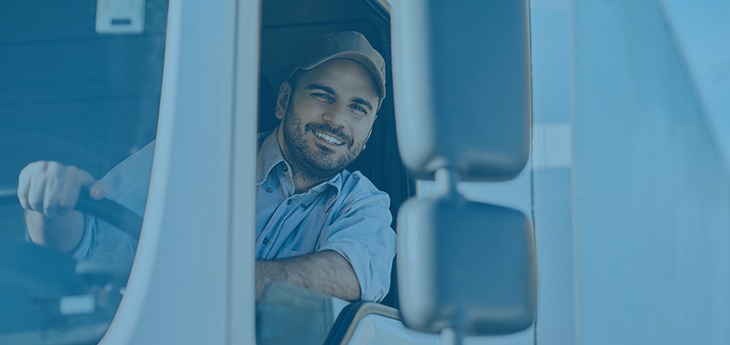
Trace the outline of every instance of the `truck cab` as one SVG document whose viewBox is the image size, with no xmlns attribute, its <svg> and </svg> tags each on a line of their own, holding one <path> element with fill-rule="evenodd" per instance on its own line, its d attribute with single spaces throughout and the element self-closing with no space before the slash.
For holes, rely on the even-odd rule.
<svg viewBox="0 0 730 345">
<path fill-rule="evenodd" d="M 730 30 L 723 16 L 729 6 L 708 0 L 693 8 L 674 1 L 622 1 L 610 3 L 572 3 L 566 0 L 522 1 L 526 22 L 508 21 L 488 4 L 426 1 L 346 0 L 287 1 L 92 0 L 55 5 L 32 1 L 0 3 L 0 241 L 0 344 L 150 344 L 352 343 L 435 344 L 449 339 L 470 344 L 728 344 L 728 230 L 730 226 L 729 133 L 730 51 L 718 43 Z M 468 262 L 431 260 L 416 244 L 400 250 L 393 266 L 390 292 L 381 303 L 350 302 L 284 285 L 273 286 L 264 301 L 299 322 L 285 323 L 273 313 L 263 317 L 255 301 L 255 172 L 258 134 L 275 129 L 274 102 L 279 88 L 314 35 L 349 30 L 361 31 L 386 60 L 387 95 L 366 150 L 347 170 L 360 171 L 390 196 L 393 225 L 402 246 L 415 241 L 412 234 L 449 234 L 452 228 L 435 225 L 438 212 L 402 213 L 407 200 L 436 200 L 448 189 L 481 208 L 453 226 L 467 228 L 484 214 L 486 204 L 522 214 L 524 252 L 510 249 L 490 258 L 499 249 L 453 251 L 468 256 Z M 30 161 L 51 160 L 85 169 L 97 178 L 150 143 L 155 147 L 145 208 L 130 210 L 114 203 L 81 202 L 80 209 L 135 237 L 136 251 L 132 265 L 83 265 L 65 254 L 29 244 L 17 195 L 18 174 Z M 447 287 L 465 286 L 460 305 L 489 312 L 488 295 L 498 302 L 507 300 L 504 290 L 471 286 L 493 275 L 486 267 L 513 267 L 504 272 L 526 272 L 510 292 L 525 292 L 520 327 L 483 327 L 458 335 L 449 320 L 418 318 L 450 301 Z M 478 155 L 518 144 L 527 147 L 507 175 L 497 174 L 496 165 L 472 165 L 455 180 L 426 166 L 439 159 L 414 159 L 413 147 L 427 147 L 422 126 L 448 141 L 431 141 L 429 153 L 474 136 L 480 144 L 507 132 L 512 139 L 469 151 L 459 147 L 438 154 L 475 152 L 473 162 L 495 162 L 494 155 Z M 487 80 L 480 73 L 501 60 L 525 63 L 503 73 L 521 82 L 524 99 L 514 100 L 515 92 L 499 93 L 515 85 Z M 485 28 L 502 20 L 525 29 L 526 55 L 504 55 L 513 39 L 486 53 L 477 49 L 519 32 L 505 24 L 489 31 Z M 449 82 L 488 85 L 490 92 L 460 100 L 464 90 L 437 88 Z M 521 106 L 522 112 L 497 113 L 492 105 L 504 101 Z M 471 65 L 473 75 L 450 74 L 448 62 Z M 447 295 L 429 295 L 421 289 L 426 278 Z M 476 105 L 474 122 L 454 105 Z M 506 123 L 519 114 L 524 121 L 521 133 Z M 447 237 L 426 247 L 440 249 L 459 239 Z M 449 46 L 418 55 L 428 47 Z M 503 211 L 484 221 L 502 219 Z"/>
</svg>

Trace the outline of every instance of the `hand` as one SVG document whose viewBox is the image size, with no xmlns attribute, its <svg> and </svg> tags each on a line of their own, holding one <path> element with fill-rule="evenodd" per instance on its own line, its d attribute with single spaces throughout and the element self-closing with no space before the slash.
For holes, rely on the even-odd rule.
<svg viewBox="0 0 730 345">
<path fill-rule="evenodd" d="M 103 182 L 95 180 L 89 173 L 73 166 L 67 166 L 51 161 L 39 161 L 28 164 L 19 174 L 18 197 L 23 210 L 41 212 L 46 217 L 50 218 L 60 215 L 65 215 L 74 208 L 81 193 L 87 193 L 93 199 L 97 200 L 106 196 L 109 189 L 108 185 Z"/>
</svg>

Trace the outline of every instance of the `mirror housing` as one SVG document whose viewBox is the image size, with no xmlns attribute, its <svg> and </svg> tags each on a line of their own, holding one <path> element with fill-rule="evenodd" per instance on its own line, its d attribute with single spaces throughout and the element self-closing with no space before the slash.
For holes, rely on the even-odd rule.
<svg viewBox="0 0 730 345">
<path fill-rule="evenodd" d="M 393 4 L 393 71 L 397 134 L 403 162 L 417 177 L 430 179 L 433 172 L 442 167 L 457 167 L 461 180 L 500 181 L 516 177 L 526 164 L 529 155 L 532 117 L 529 13 L 528 0 L 502 1 L 473 0 L 454 2 L 435 0 L 408 0 Z"/>
<path fill-rule="evenodd" d="M 423 332 L 438 333 L 448 328 L 462 331 L 466 335 L 494 335 L 514 333 L 528 328 L 534 322 L 536 306 L 536 268 L 535 247 L 531 222 L 522 212 L 513 209 L 467 201 L 458 194 L 434 199 L 411 199 L 400 209 L 398 222 L 399 236 L 397 266 L 402 319 L 408 327 Z"/>
</svg>

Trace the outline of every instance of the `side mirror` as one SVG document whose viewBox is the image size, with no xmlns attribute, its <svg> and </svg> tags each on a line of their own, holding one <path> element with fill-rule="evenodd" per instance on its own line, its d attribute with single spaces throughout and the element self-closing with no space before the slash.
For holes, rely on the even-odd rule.
<svg viewBox="0 0 730 345">
<path fill-rule="evenodd" d="M 409 328 L 428 333 L 438 333 L 447 328 L 459 330 L 466 335 L 490 335 L 514 333 L 527 328 L 533 323 L 536 303 L 536 281 L 534 240 L 531 223 L 523 213 L 512 209 L 467 201 L 459 195 L 429 200 L 411 199 L 400 209 L 398 222 L 399 236 L 398 272 L 401 310 L 403 320 Z"/>
<path fill-rule="evenodd" d="M 532 119 L 529 20 L 528 0 L 502 1 L 469 0 L 454 2 L 435 0 L 398 1 L 393 6 L 393 68 L 397 134 L 401 156 L 407 168 L 419 178 L 444 177 L 448 191 L 437 199 L 411 199 L 399 210 L 398 225 L 399 238 L 398 277 L 402 317 L 406 326 L 424 332 L 437 333 L 452 328 L 459 343 L 462 335 L 508 334 L 525 329 L 534 322 L 536 299 L 536 270 L 534 237 L 529 219 L 519 211 L 497 206 L 469 202 L 455 192 L 458 181 L 502 181 L 517 177 L 529 158 Z"/>
<path fill-rule="evenodd" d="M 473 0 L 456 2 L 437 0 L 408 0 L 393 4 L 393 65 L 397 131 L 400 151 L 405 165 L 419 177 L 427 177 L 440 167 L 451 166 L 458 168 L 461 180 L 499 181 L 514 178 L 525 166 L 530 152 L 531 108 L 531 76 L 528 0 L 496 1 Z"/>
</svg>

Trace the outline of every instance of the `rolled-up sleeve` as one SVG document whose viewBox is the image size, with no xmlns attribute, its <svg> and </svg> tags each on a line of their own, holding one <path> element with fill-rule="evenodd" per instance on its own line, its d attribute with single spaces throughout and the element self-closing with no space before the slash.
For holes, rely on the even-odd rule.
<svg viewBox="0 0 730 345">
<path fill-rule="evenodd" d="M 130 265 L 133 261 L 137 245 L 137 240 L 132 238 L 126 233 L 101 220 L 89 215 L 84 215 L 84 232 L 78 245 L 69 255 L 77 261 L 115 263 Z M 153 141 L 109 171 L 101 180 L 108 184 L 110 189 L 108 197 L 138 214 L 143 215 L 145 209 L 154 152 L 154 141 Z"/>
<path fill-rule="evenodd" d="M 115 228 L 107 223 L 87 215 L 84 217 L 85 225 L 84 234 L 78 246 L 70 254 L 72 258 L 78 261 L 92 262 L 115 263 L 131 266 L 136 251 L 137 241 L 133 239 L 121 230 Z"/>
<path fill-rule="evenodd" d="M 354 195 L 349 195 L 343 204 L 343 210 L 333 223 L 325 228 L 320 239 L 319 251 L 331 250 L 340 254 L 350 263 L 357 277 L 361 293 L 361 300 L 370 301 L 381 301 L 389 291 L 392 262 L 396 251 L 396 235 L 390 226 L 392 219 L 389 209 L 390 200 L 387 194 L 379 191 L 363 190 Z"/>
</svg>

